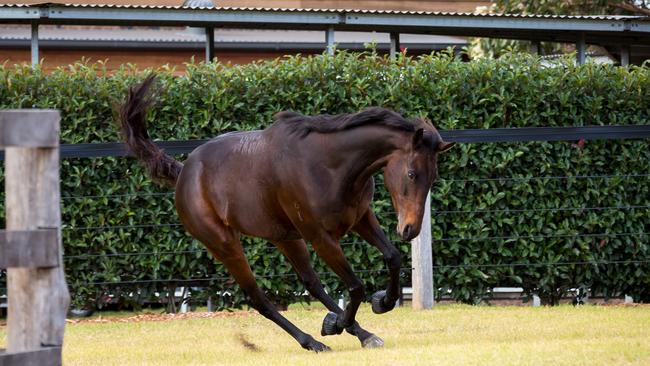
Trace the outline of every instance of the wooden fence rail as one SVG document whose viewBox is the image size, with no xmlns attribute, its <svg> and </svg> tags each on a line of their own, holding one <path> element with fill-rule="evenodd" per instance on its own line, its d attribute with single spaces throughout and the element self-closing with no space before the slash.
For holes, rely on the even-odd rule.
<svg viewBox="0 0 650 366">
<path fill-rule="evenodd" d="M 0 351 L 0 366 L 29 365 L 47 366 L 52 365 L 61 365 L 61 349 L 63 342 L 65 319 L 70 299 L 62 264 L 59 163 L 59 112 L 55 110 L 0 110 L 0 150 L 5 150 L 6 231 L 0 232 L 0 268 L 7 268 L 8 317 L 7 322 L 7 349 Z"/>
</svg>

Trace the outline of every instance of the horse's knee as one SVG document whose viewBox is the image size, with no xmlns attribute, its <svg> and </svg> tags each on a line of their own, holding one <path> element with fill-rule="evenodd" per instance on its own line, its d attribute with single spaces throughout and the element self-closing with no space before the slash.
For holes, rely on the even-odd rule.
<svg viewBox="0 0 650 366">
<path fill-rule="evenodd" d="M 309 276 L 307 276 L 302 278 L 303 283 L 306 289 L 312 294 L 314 294 L 318 292 L 321 287 L 322 289 L 322 285 L 319 279 L 315 277 Z"/>
<path fill-rule="evenodd" d="M 397 268 L 401 268 L 402 259 L 401 257 L 401 253 L 395 248 L 391 248 L 384 258 L 389 268 L 393 269 Z"/>
<path fill-rule="evenodd" d="M 349 288 L 349 293 L 352 301 L 356 301 L 361 302 L 365 297 L 365 291 L 363 285 L 360 281 L 354 283 L 354 285 Z"/>
</svg>

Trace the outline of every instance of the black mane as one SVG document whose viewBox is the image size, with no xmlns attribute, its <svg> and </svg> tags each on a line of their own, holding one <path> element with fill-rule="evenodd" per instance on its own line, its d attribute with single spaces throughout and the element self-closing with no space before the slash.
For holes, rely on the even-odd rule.
<svg viewBox="0 0 650 366">
<path fill-rule="evenodd" d="M 277 113 L 274 117 L 275 123 L 281 124 L 287 127 L 291 133 L 297 134 L 302 138 L 313 132 L 324 133 L 332 133 L 367 125 L 376 125 L 405 131 L 414 132 L 415 128 L 414 123 L 406 119 L 399 114 L 389 109 L 380 107 L 369 107 L 359 112 L 353 113 L 334 115 L 327 115 L 307 116 L 294 112 L 283 112 Z"/>
</svg>

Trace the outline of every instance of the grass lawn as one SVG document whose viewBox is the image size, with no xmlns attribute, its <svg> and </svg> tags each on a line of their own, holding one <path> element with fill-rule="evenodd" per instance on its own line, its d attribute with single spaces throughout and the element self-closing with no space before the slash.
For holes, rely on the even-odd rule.
<svg viewBox="0 0 650 366">
<path fill-rule="evenodd" d="M 650 306 L 562 306 L 553 308 L 465 306 L 437 306 L 434 310 L 417 312 L 405 307 L 383 315 L 373 315 L 368 305 L 363 305 L 357 319 L 365 328 L 385 339 L 384 349 L 362 350 L 357 339 L 347 334 L 331 337 L 319 337 L 320 325 L 325 312 L 322 308 L 293 307 L 283 314 L 297 325 L 331 347 L 333 352 L 315 354 L 304 350 L 278 327 L 254 312 L 240 312 L 203 318 L 206 314 L 196 313 L 188 318 L 160 321 L 125 319 L 131 314 L 68 324 L 64 352 L 64 365 L 280 365 L 532 365 L 650 365 Z M 6 344 L 6 328 L 0 326 L 0 345 Z"/>
</svg>

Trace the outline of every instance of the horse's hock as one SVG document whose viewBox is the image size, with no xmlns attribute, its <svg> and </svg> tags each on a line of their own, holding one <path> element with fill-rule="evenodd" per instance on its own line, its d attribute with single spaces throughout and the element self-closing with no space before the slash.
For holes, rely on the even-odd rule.
<svg viewBox="0 0 650 366">
<path fill-rule="evenodd" d="M 55 110 L 0 110 L 0 149 L 5 152 L 6 231 L 0 231 L 0 268 L 7 268 L 8 317 L 7 322 L 7 351 L 0 350 L 0 366 L 23 365 L 60 365 L 66 314 L 69 303 L 69 296 L 62 265 L 59 163 L 59 112 Z"/>
</svg>

